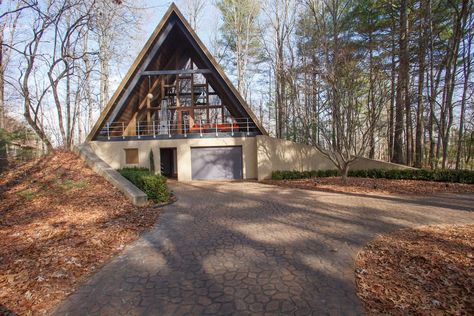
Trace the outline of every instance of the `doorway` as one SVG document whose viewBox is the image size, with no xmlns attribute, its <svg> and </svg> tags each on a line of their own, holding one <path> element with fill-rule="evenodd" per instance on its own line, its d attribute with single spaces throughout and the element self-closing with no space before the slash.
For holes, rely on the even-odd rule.
<svg viewBox="0 0 474 316">
<path fill-rule="evenodd" d="M 160 148 L 160 162 L 161 174 L 166 177 L 171 178 L 177 178 L 177 152 L 176 148 Z"/>
</svg>

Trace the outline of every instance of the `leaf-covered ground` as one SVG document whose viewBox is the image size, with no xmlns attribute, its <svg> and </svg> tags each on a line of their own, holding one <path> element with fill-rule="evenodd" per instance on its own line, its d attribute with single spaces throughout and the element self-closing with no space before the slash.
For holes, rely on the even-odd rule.
<svg viewBox="0 0 474 316">
<path fill-rule="evenodd" d="M 361 178 L 348 178 L 347 183 L 343 183 L 341 177 L 328 177 L 326 178 L 317 178 L 297 180 L 265 180 L 264 183 L 266 183 L 295 188 L 333 192 L 344 193 L 365 193 L 388 194 L 402 194 L 421 195 L 443 193 L 474 193 L 474 184 L 447 183 L 415 180 L 399 180 L 383 179 Z"/>
<path fill-rule="evenodd" d="M 406 229 L 387 235 L 381 235 L 368 244 L 359 254 L 356 263 L 356 279 L 358 294 L 364 304 L 369 315 L 379 315 L 383 314 L 402 315 L 474 315 L 474 225 L 459 225 L 427 226 L 416 229 Z"/>
<path fill-rule="evenodd" d="M 89 275 L 96 270 L 128 243 L 136 239 L 139 233 L 155 223 L 159 210 L 155 208 L 139 208 L 134 206 L 116 189 L 102 178 L 96 174 L 72 153 L 57 152 L 41 159 L 24 164 L 9 172 L 0 175 L 0 315 L 9 311 L 20 315 L 39 314 L 47 313 Z"/>
</svg>

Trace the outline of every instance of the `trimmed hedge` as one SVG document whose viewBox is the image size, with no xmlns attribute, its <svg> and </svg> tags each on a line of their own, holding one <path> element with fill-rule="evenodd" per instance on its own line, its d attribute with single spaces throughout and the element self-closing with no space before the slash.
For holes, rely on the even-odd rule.
<svg viewBox="0 0 474 316">
<path fill-rule="evenodd" d="M 148 198 L 156 202 L 164 202 L 168 201 L 169 197 L 169 191 L 165 181 L 167 181 L 166 177 L 159 175 L 152 174 L 148 169 L 142 168 L 125 168 L 120 170 L 119 169 L 119 173 L 131 182 L 141 190 L 147 194 Z"/>
<path fill-rule="evenodd" d="M 282 171 L 278 170 L 272 172 L 272 179 L 275 180 L 280 180 L 301 179 L 319 177 L 332 177 L 339 176 L 340 174 L 338 170 L 323 170 L 301 171 Z"/>
<path fill-rule="evenodd" d="M 466 170 L 448 170 L 450 169 L 440 170 L 412 169 L 400 170 L 390 169 L 392 170 L 376 169 L 367 169 L 365 170 L 349 170 L 348 175 L 350 177 L 379 178 L 405 180 L 418 180 L 444 182 L 474 184 L 474 171 Z M 337 170 L 315 170 L 311 171 L 276 171 L 272 172 L 272 180 L 283 180 L 302 179 L 318 177 L 327 177 L 340 176 L 340 172 Z"/>
</svg>

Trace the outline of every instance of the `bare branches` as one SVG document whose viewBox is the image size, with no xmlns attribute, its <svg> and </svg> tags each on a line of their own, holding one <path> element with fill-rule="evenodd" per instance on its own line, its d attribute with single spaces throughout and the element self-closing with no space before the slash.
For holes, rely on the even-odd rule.
<svg viewBox="0 0 474 316">
<path fill-rule="evenodd" d="M 111 60 L 117 56 L 115 50 L 120 46 L 115 44 L 119 38 L 124 39 L 137 23 L 137 17 L 133 11 L 134 4 L 122 5 L 122 1 L 88 0 L 60 0 L 50 1 L 20 0 L 16 10 L 10 10 L 6 16 L 10 17 L 19 16 L 20 31 L 13 41 L 2 44 L 2 48 L 10 51 L 13 58 L 10 68 L 2 78 L 6 78 L 10 93 L 17 93 L 23 100 L 23 112 L 25 119 L 50 149 L 54 145 L 69 148 L 77 141 L 82 141 L 75 133 L 78 122 L 84 121 L 81 116 L 88 112 L 88 121 L 92 121 L 97 107 L 95 86 L 91 81 L 98 80 L 98 75 L 103 76 L 108 87 L 109 71 L 103 71 Z M 10 31 L 13 23 L 9 21 L 8 26 Z M 99 65 L 107 65 L 100 69 Z M 25 28 L 26 23 L 29 27 Z"/>
</svg>

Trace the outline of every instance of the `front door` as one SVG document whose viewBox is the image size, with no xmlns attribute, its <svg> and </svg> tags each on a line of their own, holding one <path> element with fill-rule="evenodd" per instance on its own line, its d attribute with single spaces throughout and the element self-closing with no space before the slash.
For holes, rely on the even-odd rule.
<svg viewBox="0 0 474 316">
<path fill-rule="evenodd" d="M 161 174 L 166 177 L 171 178 L 177 178 L 177 161 L 176 148 L 160 148 L 160 160 Z"/>
</svg>

